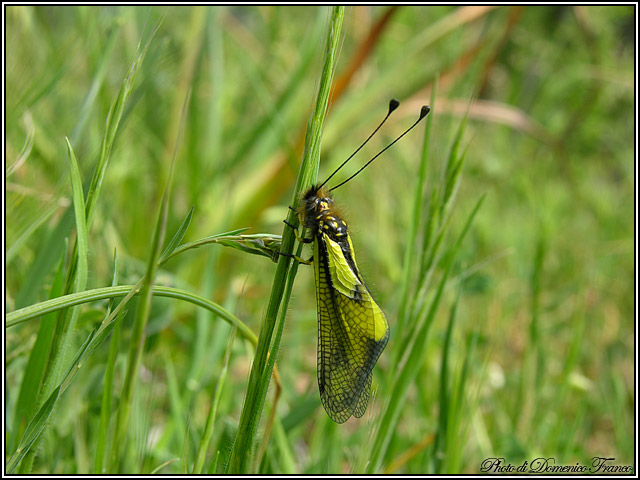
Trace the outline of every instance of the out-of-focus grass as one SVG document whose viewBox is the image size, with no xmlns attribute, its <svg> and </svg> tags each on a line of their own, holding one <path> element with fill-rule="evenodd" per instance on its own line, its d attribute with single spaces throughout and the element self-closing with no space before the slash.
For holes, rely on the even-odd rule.
<svg viewBox="0 0 640 480">
<path fill-rule="evenodd" d="M 335 195 L 347 214 L 362 273 L 391 323 L 391 339 L 375 370 L 373 399 L 364 418 L 335 426 L 320 406 L 315 370 L 316 320 L 312 269 L 299 269 L 276 363 L 282 387 L 269 439 L 263 437 L 276 391 L 271 388 L 257 438 L 264 455 L 258 472 L 341 473 L 355 471 L 476 473 L 486 457 L 502 457 L 515 465 L 542 455 L 562 464 L 590 464 L 592 456 L 616 457 L 615 464 L 633 463 L 634 353 L 633 333 L 634 51 L 635 16 L 633 6 L 436 7 L 353 7 L 346 10 L 337 75 L 349 83 L 333 97 L 322 141 L 321 179 L 327 176 L 367 136 L 393 96 L 403 103 L 379 135 L 341 173 L 345 179 L 412 122 L 421 105 L 429 102 L 438 77 L 424 173 L 421 169 L 422 136 L 409 135 Z M 167 180 L 185 93 L 191 91 L 184 136 L 173 177 L 166 233 L 173 235 L 194 206 L 184 243 L 249 226 L 250 233 L 281 233 L 297 175 L 305 124 L 316 92 L 330 8 L 322 7 L 6 7 L 6 247 L 6 313 L 62 295 L 77 234 L 66 136 L 70 139 L 86 196 L 106 138 L 113 142 L 100 193 L 87 216 L 87 289 L 136 284 L 145 272 L 157 212 Z M 235 437 L 255 346 L 240 336 L 230 345 L 231 326 L 210 311 L 173 298 L 153 296 L 126 436 L 127 472 L 191 473 L 196 459 L 201 472 L 223 471 Z M 109 465 L 110 434 L 103 420 L 118 414 L 137 303 L 134 296 L 117 326 L 120 346 L 90 335 L 106 319 L 107 299 L 80 306 L 66 348 L 86 355 L 50 413 L 46 407 L 31 425 L 47 424 L 31 462 L 33 473 L 82 473 Z M 212 244 L 178 254 L 156 272 L 155 284 L 211 300 L 257 334 L 265 312 L 275 265 L 266 258 Z M 35 433 L 27 424 L 47 398 L 37 398 L 42 379 L 24 373 L 45 371 L 56 313 L 7 328 L 7 459 Z M 124 106 L 115 138 L 105 122 L 134 58 L 160 19 Z M 441 299 L 408 373 L 402 363 L 405 342 L 422 308 L 428 309 L 444 279 Z M 456 254 L 453 247 L 481 196 L 486 195 Z M 450 152 L 464 115 L 467 119 L 456 157 Z M 464 168 L 454 178 L 450 159 L 464 155 Z M 441 208 L 448 186 L 455 186 L 454 204 Z M 205 434 L 210 437 L 204 461 L 197 451 Z M 383 425 L 389 433 L 384 448 L 375 445 Z M 212 427 L 206 421 L 214 398 L 217 411 Z M 409 245 L 416 253 L 415 264 L 404 258 Z M 414 218 L 417 197 L 423 198 L 420 218 Z M 397 418 L 385 418 L 390 405 L 397 405 Z M 397 388 L 400 377 L 410 379 L 405 392 Z M 104 383 L 114 390 L 112 398 L 104 398 Z M 113 248 L 119 253 L 115 278 Z M 417 178 L 426 179 L 418 195 Z"/>
</svg>

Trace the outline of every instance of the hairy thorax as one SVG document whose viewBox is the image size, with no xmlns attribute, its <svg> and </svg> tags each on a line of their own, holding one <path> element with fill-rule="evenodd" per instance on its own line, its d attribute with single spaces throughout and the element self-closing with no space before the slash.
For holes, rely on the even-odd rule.
<svg viewBox="0 0 640 480">
<path fill-rule="evenodd" d="M 321 188 L 313 186 L 303 195 L 302 204 L 299 210 L 300 215 L 305 227 L 311 231 L 314 236 L 321 234 L 325 234 L 334 240 L 340 242 L 346 240 L 347 236 L 347 225 L 339 211 L 337 209 L 329 192 Z"/>
</svg>

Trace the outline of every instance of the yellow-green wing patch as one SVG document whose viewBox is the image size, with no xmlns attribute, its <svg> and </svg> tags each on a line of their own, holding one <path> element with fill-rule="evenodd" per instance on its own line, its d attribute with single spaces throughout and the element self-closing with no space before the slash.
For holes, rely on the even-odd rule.
<svg viewBox="0 0 640 480">
<path fill-rule="evenodd" d="M 344 255 L 340 244 L 332 240 L 327 236 L 323 236 L 329 258 L 329 269 L 334 288 L 344 295 L 350 298 L 355 298 L 364 287 L 358 276 L 352 269 Z"/>
<path fill-rule="evenodd" d="M 361 279 L 360 274 L 349 265 L 340 244 L 325 236 L 324 240 L 327 247 L 329 269 L 334 288 L 347 298 L 341 301 L 341 308 L 348 330 L 356 328 L 356 335 L 363 335 L 376 341 L 382 341 L 388 333 L 388 325 L 384 314 L 375 302 Z M 347 236 L 349 251 L 355 267 L 356 262 L 355 256 L 350 237 Z"/>
</svg>

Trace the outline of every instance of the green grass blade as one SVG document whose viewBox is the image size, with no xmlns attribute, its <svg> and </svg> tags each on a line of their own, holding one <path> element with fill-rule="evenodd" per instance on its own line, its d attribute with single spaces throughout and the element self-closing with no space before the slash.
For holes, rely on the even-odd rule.
<svg viewBox="0 0 640 480">
<path fill-rule="evenodd" d="M 254 464 L 255 448 L 255 438 L 265 399 L 265 395 L 272 372 L 267 369 L 268 356 L 275 357 L 279 346 L 279 334 L 274 335 L 274 330 L 280 332 L 283 326 L 281 321 L 277 326 L 278 314 L 285 289 L 290 262 L 290 258 L 281 255 L 277 266 L 268 307 L 259 337 L 258 345 L 250 376 L 236 439 L 234 444 L 229 466 L 232 473 L 248 473 Z M 292 203 L 296 205 L 301 192 L 310 186 L 317 176 L 322 128 L 326 114 L 331 85 L 334 72 L 344 11 L 344 7 L 334 7 L 328 29 L 324 62 L 315 108 L 309 119 L 304 153 Z M 283 237 L 282 250 L 287 253 L 292 253 L 294 238 L 292 230 L 287 228 Z M 288 219 L 291 223 L 295 221 L 293 212 L 289 212 Z"/>
<path fill-rule="evenodd" d="M 425 237 L 421 261 L 421 266 L 416 285 L 414 298 L 410 311 L 414 313 L 424 307 L 424 303 L 420 305 L 424 298 L 434 272 L 434 268 L 441 254 L 441 249 L 451 217 L 452 208 L 455 201 L 460 182 L 460 176 L 464 165 L 466 150 L 459 155 L 459 146 L 465 129 L 466 117 L 459 126 L 450 152 L 440 188 L 434 187 L 431 198 L 430 215 L 425 227 Z M 401 353 L 406 348 L 400 348 Z M 405 343 L 409 340 L 407 336 Z"/>
<path fill-rule="evenodd" d="M 405 327 L 409 301 L 409 295 L 411 291 L 412 278 L 415 272 L 412 267 L 415 263 L 415 247 L 418 236 L 418 232 L 422 219 L 422 213 L 424 201 L 424 190 L 427 179 L 428 155 L 431 132 L 434 115 L 436 94 L 437 92 L 437 80 L 435 80 L 433 86 L 430 104 L 431 104 L 431 111 L 426 120 L 423 148 L 419 170 L 414 195 L 413 207 L 412 210 L 413 214 L 407 238 L 407 243 L 403 265 L 403 271 L 405 275 L 402 285 L 402 291 L 396 328 L 401 334 L 405 332 Z M 397 355 L 401 354 L 400 350 L 396 349 Z M 399 361 L 398 357 L 395 361 Z"/>
<path fill-rule="evenodd" d="M 445 433 L 445 448 L 443 457 L 439 457 L 438 460 L 444 458 L 442 464 L 441 473 L 452 473 L 460 470 L 460 464 L 463 453 L 459 446 L 469 427 L 469 418 L 467 414 L 468 408 L 465 404 L 467 386 L 471 359 L 475 352 L 478 336 L 477 332 L 468 336 L 465 351 L 463 363 L 458 379 L 453 386 L 448 410 L 447 429 Z"/>
<path fill-rule="evenodd" d="M 8 438 L 9 445 L 7 450 L 14 451 L 17 447 L 17 443 L 24 430 L 26 420 L 35 413 L 37 399 L 41 388 L 55 326 L 56 312 L 52 312 L 42 318 L 36 341 L 31 351 L 20 389 L 16 406 L 14 428 Z M 51 300 L 62 295 L 64 284 L 64 256 L 60 261 L 57 272 L 52 285 L 50 294 Z"/>
<path fill-rule="evenodd" d="M 292 290 L 298 266 L 297 262 L 294 262 L 287 277 L 283 299 L 276 326 L 275 333 L 272 345 L 279 345 L 283 334 L 285 318 L 287 314 Z M 267 365 L 264 371 L 264 375 L 259 383 L 258 390 L 258 395 L 266 396 L 277 355 L 277 350 L 272 350 L 267 359 Z M 289 451 L 284 444 L 280 443 L 280 446 L 284 446 L 283 456 L 283 460 L 287 461 L 290 460 Z M 300 256 L 302 248 L 301 242 L 298 246 L 297 256 Z M 281 420 L 276 417 L 273 422 L 281 426 Z M 266 445 L 262 445 L 261 451 L 264 452 L 266 449 Z M 268 436 L 266 433 L 263 441 L 268 441 Z M 256 458 L 256 462 L 260 462 L 260 458 Z M 272 408 L 276 408 L 278 406 L 273 404 Z M 259 468 L 255 464 L 254 469 Z M 290 466 L 290 462 L 287 464 Z M 295 473 L 290 471 L 289 473 Z"/>
<path fill-rule="evenodd" d="M 56 323 L 41 392 L 43 396 L 48 398 L 54 387 L 60 383 L 70 350 L 73 346 L 73 335 L 79 312 L 75 308 L 67 312 L 63 311 L 59 315 Z M 84 211 L 84 197 L 80 173 L 75 155 L 67 138 L 69 166 L 72 188 L 72 194 L 77 233 L 75 254 L 72 258 L 72 262 L 76 262 L 77 268 L 76 272 L 74 290 L 82 292 L 86 287 L 88 272 L 88 251 L 87 226 Z M 30 471 L 36 450 L 28 453 L 21 467 L 21 473 L 26 473 Z M 35 438 L 26 448 L 30 448 L 38 443 Z"/>
<path fill-rule="evenodd" d="M 192 463 L 189 455 L 191 452 L 190 442 L 192 429 L 189 420 L 189 410 L 185 407 L 185 403 L 189 403 L 189 391 L 183 391 L 180 385 L 173 360 L 168 349 L 162 349 L 161 354 L 163 359 L 164 371 L 166 378 L 168 402 L 169 406 L 168 412 L 173 429 L 177 433 L 182 433 L 182 437 L 180 441 L 182 442 L 182 472 L 186 473 L 186 465 Z"/>
<path fill-rule="evenodd" d="M 463 120 L 457 128 L 457 132 L 451 147 L 445 169 L 441 174 L 440 183 L 436 183 L 431 191 L 428 217 L 423 227 L 423 239 L 421 252 L 415 252 L 416 262 L 419 266 L 418 273 L 414 278 L 414 284 L 413 295 L 406 297 L 408 301 L 401 308 L 405 308 L 403 318 L 410 318 L 419 314 L 426 306 L 427 293 L 437 264 L 442 253 L 442 246 L 448 230 L 453 205 L 459 185 L 466 152 L 460 153 L 460 147 L 467 120 Z M 414 336 L 413 329 L 404 328 L 398 331 L 405 334 L 401 338 L 395 351 L 394 362 L 400 362 Z"/>
<path fill-rule="evenodd" d="M 110 462 L 111 471 L 118 470 L 118 465 L 123 458 L 130 413 L 133 403 L 135 390 L 143 354 L 145 339 L 145 332 L 151 310 L 152 290 L 165 236 L 175 161 L 180 144 L 183 131 L 189 97 L 189 92 L 187 92 L 175 143 L 175 147 L 165 188 L 160 207 L 158 212 L 148 256 L 147 265 L 140 293 L 140 298 L 134 322 L 122 395 L 116 419 L 113 454 Z"/>
<path fill-rule="evenodd" d="M 110 445 L 109 440 L 111 439 L 109 426 L 111 422 L 111 407 L 113 404 L 113 389 L 116 361 L 120 347 L 120 332 L 123 320 L 126 310 L 121 310 L 114 323 L 115 323 L 109 344 L 109 355 L 107 359 L 107 367 L 104 374 L 104 385 L 102 389 L 102 400 L 100 406 L 100 422 L 96 442 L 96 450 L 93 467 L 93 473 L 98 474 L 102 474 Z M 113 276 L 111 279 L 111 286 L 114 287 L 118 285 L 118 254 L 114 248 L 113 255 Z M 102 322 L 103 326 L 107 321 L 115 304 L 115 296 L 109 303 L 105 317 Z"/>
<path fill-rule="evenodd" d="M 168 258 L 174 251 L 180 243 L 184 237 L 189 226 L 193 215 L 194 207 L 192 207 L 176 232 L 161 255 L 160 258 L 159 263 L 162 264 L 164 258 Z"/>
<path fill-rule="evenodd" d="M 102 474 L 109 446 L 109 429 L 113 399 L 114 391 L 114 382 L 115 364 L 120 344 L 121 321 L 124 316 L 124 309 L 116 319 L 109 347 L 109 352 L 105 371 L 103 388 L 101 401 L 100 420 L 96 443 L 96 449 L 94 461 L 94 474 Z M 117 253 L 114 249 L 114 259 L 112 283 L 112 287 L 118 286 L 118 270 Z M 116 299 L 112 298 L 106 313 L 103 323 L 107 321 Z"/>
<path fill-rule="evenodd" d="M 539 320 L 540 314 L 540 297 L 545 256 L 546 252 L 546 241 L 544 232 L 541 232 L 536 242 L 532 271 L 529 281 L 531 321 L 529 325 L 529 340 L 523 361 L 522 374 L 520 378 L 520 390 L 518 394 L 520 407 L 518 411 L 518 424 L 520 429 L 529 430 L 532 423 L 538 421 L 539 397 L 539 383 L 542 379 L 544 367 L 543 345 L 541 339 Z"/>
<path fill-rule="evenodd" d="M 326 16 L 322 9 L 318 9 L 315 22 L 306 35 L 304 41 L 298 49 L 298 55 L 301 59 L 299 67 L 293 74 L 290 81 L 283 92 L 283 96 L 273 105 L 271 116 L 279 117 L 288 114 L 288 110 L 294 110 L 300 98 L 290 94 L 298 91 L 305 86 L 305 81 L 308 75 L 309 67 L 313 66 L 318 59 L 317 50 L 319 41 L 322 37 L 326 22 Z M 273 193 L 273 183 L 277 179 L 272 175 L 243 202 L 244 204 L 239 211 L 237 218 L 243 219 L 255 217 L 256 203 L 260 203 L 265 196 Z M 286 139 L 285 146 L 280 147 L 286 157 L 281 162 L 286 162 L 294 171 L 297 164 L 297 153 L 292 151 L 292 145 L 290 145 L 290 139 Z M 280 137 L 284 133 L 281 128 Z M 264 133 L 269 132 L 268 128 Z M 308 99 L 304 97 L 304 102 Z"/>
<path fill-rule="evenodd" d="M 295 461 L 280 418 L 274 413 L 273 435 L 279 450 L 280 470 L 286 474 L 292 474 L 296 473 Z M 289 307 L 289 303 L 298 267 L 298 262 L 293 262 L 287 276 L 283 298 L 276 325 L 274 338 L 271 345 L 279 345 L 283 333 L 285 320 Z M 264 376 L 259 383 L 258 395 L 266 395 L 270 383 L 270 379 L 275 366 L 276 357 L 277 351 L 270 352 L 267 361 L 267 365 L 264 371 Z M 262 445 L 260 449 L 261 454 L 256 457 L 256 462 L 265 463 L 259 460 L 266 450 L 267 445 Z M 296 254 L 299 258 L 301 256 L 303 244 L 299 242 Z M 262 441 L 268 441 L 268 436 L 265 432 L 265 439 Z M 254 464 L 254 471 L 260 467 L 256 464 Z M 275 404 L 271 408 L 278 408 Z M 261 471 L 260 473 L 270 473 Z"/>
<path fill-rule="evenodd" d="M 217 243 L 221 243 L 225 241 L 242 241 L 240 234 L 249 228 L 242 228 L 227 232 L 206 237 L 190 243 L 184 244 L 174 249 L 172 253 L 168 253 L 159 259 L 158 266 L 161 267 L 165 264 L 172 258 L 188 250 L 209 244 Z"/>
<path fill-rule="evenodd" d="M 77 234 L 76 244 L 77 248 L 77 273 L 75 283 L 75 291 L 81 291 L 85 289 L 87 281 L 88 271 L 88 232 L 87 227 L 88 223 L 84 214 L 84 206 L 85 204 L 81 177 L 77 161 L 71 145 L 68 139 L 66 139 L 70 163 L 71 180 L 73 192 L 73 203 L 76 220 Z"/>
<path fill-rule="evenodd" d="M 121 85 L 116 99 L 111 106 L 106 120 L 105 131 L 100 150 L 100 155 L 92 176 L 91 182 L 87 193 L 85 210 L 86 214 L 87 224 L 91 224 L 94 210 L 98 200 L 103 180 L 109 161 L 112 149 L 120 124 L 126 104 L 133 90 L 136 76 L 142 64 L 148 49 L 160 25 L 158 23 L 151 33 L 144 46 L 139 49 L 136 57 L 132 62 L 126 75 Z"/>
<path fill-rule="evenodd" d="M 80 173 L 76 158 L 68 139 L 66 139 L 68 150 L 73 202 L 77 230 L 75 256 L 71 261 L 76 263 L 76 272 L 73 292 L 85 291 L 88 275 L 88 248 L 87 225 L 84 213 L 84 197 Z M 60 382 L 61 376 L 69 355 L 69 350 L 73 345 L 73 334 L 78 315 L 78 309 L 72 309 L 67 312 L 62 312 L 58 319 L 52 344 L 52 348 L 47 371 L 47 376 L 44 383 L 44 395 L 48 396 L 50 391 Z"/>
<path fill-rule="evenodd" d="M 277 451 L 282 473 L 286 475 L 292 475 L 297 473 L 298 467 L 296 460 L 296 456 L 291 446 L 291 441 L 288 437 L 281 420 L 277 418 L 274 424 L 272 436 L 277 447 Z"/>
<path fill-rule="evenodd" d="M 113 321 L 102 328 L 93 330 L 78 351 L 63 377 L 60 384 L 54 390 L 45 403 L 41 406 L 25 431 L 19 446 L 10 463 L 13 465 L 12 470 L 24 456 L 28 454 L 33 457 L 35 451 L 34 447 L 37 443 L 43 431 L 60 395 L 66 390 L 73 380 L 78 371 L 86 360 L 108 337 L 114 325 Z M 28 456 L 21 465 L 21 469 L 31 468 L 31 462 L 27 462 Z"/>
<path fill-rule="evenodd" d="M 101 57 L 99 61 L 99 66 L 91 84 L 91 86 L 82 106 L 82 108 L 78 117 L 78 121 L 71 136 L 71 141 L 74 145 L 79 141 L 95 104 L 98 98 L 98 94 L 104 83 L 104 80 L 108 71 L 109 64 L 116 41 L 120 33 L 120 26 L 118 22 L 114 22 L 105 46 L 101 51 Z"/>
<path fill-rule="evenodd" d="M 198 449 L 193 469 L 191 474 L 201 474 L 204 464 L 209 443 L 213 434 L 213 430 L 222 391 L 226 377 L 232 349 L 236 334 L 236 328 L 234 327 L 231 332 L 225 353 L 222 366 L 215 389 L 211 399 L 210 405 L 205 427 Z"/>
<path fill-rule="evenodd" d="M 114 385 L 115 365 L 120 344 L 122 322 L 127 310 L 122 310 L 115 320 L 109 347 L 109 351 L 107 365 L 105 372 L 103 392 L 101 405 L 99 430 L 97 436 L 96 451 L 94 463 L 94 474 L 103 474 L 106 460 L 107 462 L 109 449 L 114 447 L 109 441 L 110 437 L 109 425 L 110 426 L 112 414 L 112 406 L 114 398 Z"/>
<path fill-rule="evenodd" d="M 64 374 L 61 384 L 62 389 L 60 393 L 62 393 L 66 390 L 73 380 L 75 376 L 86 360 L 95 350 L 99 346 L 108 338 L 116 322 L 112 322 L 104 328 L 95 328 L 88 336 L 83 344 L 77 352 L 74 358 Z"/>
<path fill-rule="evenodd" d="M 287 84 L 283 89 L 281 94 L 270 111 L 277 112 L 285 111 L 296 97 L 294 97 L 299 88 L 304 85 L 303 81 L 313 63 L 312 61 L 317 58 L 315 52 L 316 46 L 314 43 L 316 36 L 311 33 L 300 47 L 300 55 L 301 61 L 298 65 L 296 70 L 289 76 L 289 80 Z M 237 151 L 231 158 L 227 165 L 234 165 L 248 157 L 257 144 L 263 140 L 270 128 L 273 128 L 274 119 L 266 114 L 250 131 L 246 137 L 249 141 L 242 143 Z"/>
<path fill-rule="evenodd" d="M 25 229 L 23 233 L 12 243 L 6 251 L 5 264 L 10 264 L 17 253 L 24 246 L 28 239 L 60 209 L 60 207 L 57 203 L 52 205 L 41 213 L 39 217 Z"/>
<path fill-rule="evenodd" d="M 223 239 L 219 239 L 217 243 L 242 251 L 242 252 L 266 257 L 277 263 L 280 251 L 281 243 L 281 236 L 269 234 L 257 234 L 253 235 L 241 235 L 236 238 Z"/>
<path fill-rule="evenodd" d="M 470 215 L 462 231 L 459 235 L 450 253 L 448 262 L 444 269 L 443 275 L 438 288 L 430 304 L 429 310 L 425 316 L 419 315 L 419 328 L 416 332 L 414 339 L 407 348 L 406 359 L 396 377 L 389 402 L 384 411 L 366 473 L 374 473 L 380 471 L 382 464 L 401 412 L 402 407 L 406 400 L 406 394 L 411 383 L 417 374 L 420 367 L 427 342 L 430 328 L 440 303 L 447 279 L 452 268 L 454 259 L 469 228 L 485 197 L 483 196 L 477 203 Z"/>
<path fill-rule="evenodd" d="M 90 227 L 94 208 L 99 197 L 99 193 L 109 160 L 112 147 L 116 137 L 124 109 L 134 85 L 135 77 L 141 65 L 151 41 L 158 27 L 157 25 L 144 46 L 138 48 L 136 59 L 131 63 L 127 74 L 123 81 L 117 96 L 110 108 L 105 125 L 106 130 L 102 141 L 101 152 L 87 191 L 85 207 L 85 215 L 87 227 Z M 39 290 L 42 281 L 60 256 L 62 247 L 62 241 L 69 233 L 73 224 L 73 216 L 72 211 L 68 210 L 49 237 L 50 248 L 44 248 L 40 250 L 30 270 L 27 281 L 21 290 L 16 301 L 17 306 L 27 305 L 31 303 Z M 72 256 L 66 285 L 70 288 L 75 277 L 76 261 L 74 252 Z M 66 294 L 71 290 L 66 288 Z"/>
<path fill-rule="evenodd" d="M 34 416 L 27 427 L 16 452 L 13 455 L 7 464 L 7 473 L 11 474 L 22 460 L 25 455 L 30 452 L 33 445 L 38 439 L 43 431 L 52 412 L 60 392 L 60 387 L 57 387 L 50 395 L 46 402 L 42 406 Z"/>
<path fill-rule="evenodd" d="M 445 172 L 445 187 L 442 199 L 440 217 L 446 217 L 452 206 L 459 183 L 459 179 L 466 156 L 466 149 L 460 154 L 461 143 L 465 131 L 468 117 L 465 115 L 459 125 L 447 162 Z"/>
<path fill-rule="evenodd" d="M 65 241 L 72 229 L 74 222 L 73 208 L 69 208 L 65 212 L 54 229 L 47 236 L 43 243 L 43 247 L 38 252 L 16 297 L 15 304 L 17 308 L 32 304 L 37 299 L 44 280 L 55 265 L 64 254 L 65 248 Z"/>
<path fill-rule="evenodd" d="M 461 288 L 459 287 L 457 295 L 450 312 L 442 353 L 440 373 L 439 400 L 438 427 L 434 445 L 434 455 L 433 462 L 435 471 L 440 473 L 442 461 L 444 453 L 446 436 L 448 433 L 448 425 L 451 395 L 450 389 L 449 364 L 453 329 L 455 322 L 457 308 L 459 301 Z"/>
<path fill-rule="evenodd" d="M 99 159 L 87 193 L 86 202 L 82 190 L 82 183 L 74 153 L 67 138 L 73 191 L 74 207 L 77 231 L 77 239 L 73 251 L 65 285 L 65 292 L 70 292 L 73 284 L 77 292 L 85 289 L 87 274 L 87 233 L 106 169 L 111 150 L 122 114 L 125 102 L 133 86 L 133 80 L 149 45 L 149 41 L 133 63 L 107 119 L 107 131 L 104 138 Z M 73 330 L 78 312 L 74 310 L 70 312 L 60 312 L 57 321 L 48 364 L 44 379 L 42 392 L 44 396 L 48 398 L 53 386 L 58 385 L 72 338 L 70 334 Z M 34 456 L 32 451 L 25 459 L 21 468 L 21 473 L 30 472 Z M 82 210 L 81 216 L 78 210 Z"/>
<path fill-rule="evenodd" d="M 207 13 L 208 17 L 206 24 L 207 31 L 206 46 L 209 53 L 209 60 L 212 66 L 210 76 L 211 99 L 209 103 L 207 120 L 208 130 L 208 134 L 204 140 L 205 144 L 203 151 L 205 158 L 211 158 L 219 152 L 223 144 L 222 128 L 223 124 L 223 104 L 225 80 L 224 55 L 224 40 L 221 17 L 224 9 L 218 6 L 210 6 Z"/>
<path fill-rule="evenodd" d="M 72 294 L 42 302 L 11 313 L 6 316 L 6 328 L 12 327 L 51 312 L 55 312 L 73 306 L 100 300 L 139 294 L 140 285 L 123 285 L 115 287 L 105 287 Z M 237 326 L 239 333 L 254 345 L 257 345 L 257 337 L 246 324 L 220 305 L 193 293 L 172 287 L 156 286 L 152 290 L 154 295 L 183 300 L 206 309 L 216 314 L 232 325 Z M 115 308 L 106 323 L 112 322 L 118 312 Z"/>
</svg>

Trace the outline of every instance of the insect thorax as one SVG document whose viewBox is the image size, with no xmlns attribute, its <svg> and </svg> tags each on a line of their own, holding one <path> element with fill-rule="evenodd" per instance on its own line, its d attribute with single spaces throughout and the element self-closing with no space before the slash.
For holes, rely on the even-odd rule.
<svg viewBox="0 0 640 480">
<path fill-rule="evenodd" d="M 299 212 L 305 227 L 311 231 L 314 236 L 321 234 L 325 234 L 337 241 L 344 241 L 347 237 L 347 225 L 336 208 L 333 200 L 328 192 L 321 188 L 314 186 L 303 195 L 302 202 Z"/>
</svg>

